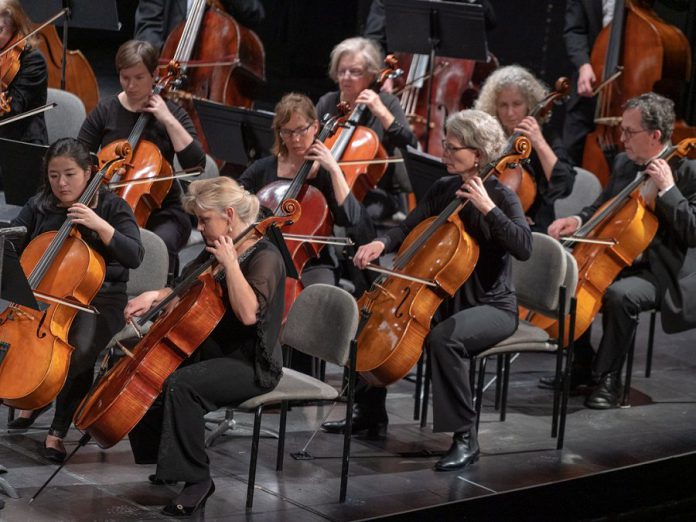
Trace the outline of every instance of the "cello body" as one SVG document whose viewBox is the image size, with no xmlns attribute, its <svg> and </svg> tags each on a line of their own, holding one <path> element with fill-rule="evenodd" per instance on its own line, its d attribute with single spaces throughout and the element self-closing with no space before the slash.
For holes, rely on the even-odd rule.
<svg viewBox="0 0 696 522">
<path fill-rule="evenodd" d="M 106 374 L 95 390 L 84 399 L 77 411 L 74 421 L 77 428 L 92 437 L 101 448 L 107 449 L 119 442 L 143 417 L 162 390 L 163 383 L 197 347 L 208 337 L 225 313 L 221 287 L 209 272 L 200 277 L 200 283 L 193 286 L 182 296 L 180 301 L 170 313 L 154 323 L 146 335 L 133 350 L 133 357 L 125 356 Z"/>
<path fill-rule="evenodd" d="M 68 343 L 69 329 L 78 311 L 74 308 L 59 304 L 52 304 L 43 312 L 13 304 L 0 315 L 0 340 L 6 348 L 6 354 L 0 365 L 0 397 L 6 405 L 27 410 L 37 409 L 51 402 L 59 393 L 65 381 L 73 348 Z M 83 240 L 72 236 L 64 242 L 50 267 L 34 290 L 46 295 L 57 297 L 84 305 L 88 305 L 102 285 L 105 275 L 105 264 L 103 258 L 89 248 Z M 22 254 L 20 261 L 25 273 L 31 273 L 48 250 L 57 233 L 46 232 L 31 240 Z"/>
<path fill-rule="evenodd" d="M 99 100 L 99 87 L 93 70 L 89 62 L 80 50 L 67 50 L 66 57 L 65 90 L 76 95 L 83 101 L 87 113 L 91 112 L 96 106 Z M 46 61 L 48 73 L 48 86 L 52 88 L 61 89 L 63 46 L 54 25 L 47 25 L 36 35 L 39 40 L 39 48 Z"/>
<path fill-rule="evenodd" d="M 691 51 L 688 40 L 679 29 L 661 20 L 653 10 L 636 0 L 617 0 L 616 14 L 620 4 L 625 4 L 625 18 L 615 20 L 601 31 L 592 49 L 591 62 L 596 78 L 606 79 L 614 73 L 616 66 L 623 66 L 622 74 L 615 80 L 607 85 L 598 95 L 595 121 L 597 125 L 595 130 L 586 137 L 582 166 L 597 176 L 604 187 L 608 182 L 613 157 L 623 149 L 620 140 L 619 124 L 623 105 L 628 99 L 647 92 L 653 91 L 674 100 L 680 99 L 680 90 L 690 77 Z"/>
</svg>

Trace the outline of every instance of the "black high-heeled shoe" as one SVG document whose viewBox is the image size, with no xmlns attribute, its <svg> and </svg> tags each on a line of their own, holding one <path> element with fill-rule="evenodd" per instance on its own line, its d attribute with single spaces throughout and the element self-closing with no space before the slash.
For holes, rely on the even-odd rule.
<svg viewBox="0 0 696 522">
<path fill-rule="evenodd" d="M 188 517 L 200 510 L 203 509 L 207 500 L 215 491 L 215 485 L 211 478 L 211 484 L 207 493 L 193 506 L 184 506 L 180 504 L 174 504 L 173 502 L 167 505 L 162 509 L 161 513 L 171 517 Z"/>
<path fill-rule="evenodd" d="M 7 429 L 14 431 L 25 430 L 32 426 L 36 419 L 42 414 L 52 408 L 52 403 L 49 404 L 41 408 L 32 411 L 30 417 L 17 417 L 11 421 L 7 425 Z"/>
<path fill-rule="evenodd" d="M 42 455 L 47 459 L 57 463 L 63 463 L 66 457 L 67 453 L 66 451 L 50 447 L 47 447 L 45 441 L 42 450 Z"/>
</svg>

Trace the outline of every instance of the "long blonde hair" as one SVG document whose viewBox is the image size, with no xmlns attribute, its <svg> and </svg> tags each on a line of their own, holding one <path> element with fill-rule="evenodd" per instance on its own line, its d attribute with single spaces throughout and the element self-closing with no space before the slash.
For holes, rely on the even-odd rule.
<svg viewBox="0 0 696 522">
<path fill-rule="evenodd" d="M 185 211 L 191 214 L 211 210 L 224 214 L 227 208 L 233 208 L 237 213 L 240 220 L 246 225 L 252 224 L 257 218 L 260 206 L 258 198 L 244 189 L 235 181 L 227 177 L 219 177 L 211 179 L 197 180 L 190 184 L 186 194 L 182 198 L 182 204 Z"/>
</svg>

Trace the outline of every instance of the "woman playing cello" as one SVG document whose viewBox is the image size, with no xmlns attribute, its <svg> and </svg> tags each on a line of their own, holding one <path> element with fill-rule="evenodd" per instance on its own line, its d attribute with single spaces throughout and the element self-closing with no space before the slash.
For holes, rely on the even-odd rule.
<svg viewBox="0 0 696 522">
<path fill-rule="evenodd" d="M 32 38 L 18 45 L 15 49 L 0 57 L 0 70 L 2 74 L 0 81 L 0 94 L 8 103 L 8 112 L 0 111 L 0 118 L 16 115 L 41 106 L 46 103 L 48 75 L 45 61 L 40 51 L 34 48 L 36 40 Z M 0 53 L 31 32 L 31 23 L 18 0 L 0 0 Z M 43 144 L 47 144 L 48 140 L 44 115 L 43 113 L 0 127 L 0 137 L 20 141 Z"/>
<path fill-rule="evenodd" d="M 529 167 L 537 186 L 536 197 L 527 213 L 533 230 L 544 232 L 554 218 L 553 201 L 568 195 L 573 187 L 575 173 L 561 140 L 548 125 L 540 124 L 529 112 L 546 96 L 546 90 L 542 83 L 523 67 L 513 65 L 500 68 L 493 72 L 484 83 L 474 107 L 498 118 L 507 136 L 517 132 L 522 133 L 530 139 L 532 146 Z"/>
<path fill-rule="evenodd" d="M 119 94 L 100 100 L 99 105 L 88 115 L 77 137 L 94 152 L 114 141 L 127 138 L 142 111 L 154 115 L 145 128 L 142 137 L 151 142 L 160 150 L 165 160 L 172 163 L 175 153 L 183 169 L 205 165 L 205 154 L 197 139 L 194 127 L 187 113 L 176 104 L 152 93 L 154 75 L 158 65 L 158 55 L 152 45 L 140 41 L 132 40 L 123 44 L 116 53 L 115 64 L 122 90 Z M 187 243 L 191 230 L 191 221 L 181 207 L 180 199 L 182 192 L 178 181 L 174 180 L 172 187 L 159 208 L 152 212 L 146 226 L 164 240 L 169 254 L 169 277 L 175 276 L 178 268 L 178 251 Z"/>
<path fill-rule="evenodd" d="M 394 251 L 421 221 L 440 212 L 456 197 L 471 201 L 459 214 L 466 230 L 479 244 L 479 259 L 471 276 L 455 295 L 439 309 L 440 321 L 430 332 L 426 341 L 430 355 L 433 387 L 434 430 L 455 432 L 451 448 L 436 465 L 436 470 L 460 469 L 475 461 L 479 452 L 475 429 L 475 419 L 466 360 L 513 333 L 517 325 L 516 299 L 511 281 L 511 255 L 524 260 L 531 254 L 531 233 L 517 197 L 493 176 L 484 182 L 478 175 L 483 165 L 500 154 L 505 144 L 503 130 L 495 119 L 481 111 L 467 110 L 452 115 L 447 122 L 447 137 L 443 145 L 443 161 L 452 175 L 438 180 L 404 222 L 381 237 L 359 249 L 354 259 L 356 266 L 362 268 L 385 252 Z M 365 396 L 360 399 L 361 408 Z"/>
<path fill-rule="evenodd" d="M 106 261 L 106 274 L 104 283 L 92 302 L 99 314 L 79 312 L 70 329 L 69 342 L 74 348 L 66 382 L 56 400 L 56 412 L 43 449 L 44 457 L 61 462 L 65 457 L 65 449 L 62 442 L 71 423 L 74 412 L 92 384 L 94 366 L 99 353 L 124 325 L 123 312 L 127 302 L 126 287 L 129 269 L 139 267 L 144 253 L 138 228 L 131 210 L 123 200 L 103 188 L 89 207 L 77 202 L 91 178 L 91 157 L 86 147 L 73 138 L 63 138 L 51 145 L 45 156 L 43 185 L 38 194 L 29 200 L 10 226 L 26 226 L 28 232 L 24 243 L 20 246 L 22 250 L 28 241 L 45 232 L 59 229 L 67 217 L 71 218 L 83 240 Z M 43 410 L 23 411 L 18 418 L 7 424 L 10 429 L 27 429 Z"/>
<path fill-rule="evenodd" d="M 266 238 L 256 242 L 246 240 L 235 246 L 232 239 L 257 219 L 259 200 L 228 178 L 193 181 L 184 200 L 184 208 L 198 217 L 198 226 L 208 247 L 183 270 L 182 279 L 213 255 L 224 270 L 223 298 L 226 309 L 225 315 L 209 337 L 197 350 L 197 363 L 189 359 L 189 364 L 178 369 L 167 379 L 161 399 L 129 434 L 136 463 L 157 463 L 156 475 L 149 477 L 152 482 L 185 481 L 184 489 L 162 512 L 168 516 L 185 516 L 203 507 L 206 500 L 214 491 L 204 444 L 205 414 L 225 404 L 240 403 L 253 396 L 267 392 L 276 386 L 281 375 L 282 359 L 278 336 L 283 314 L 285 273 L 282 255 Z M 129 302 L 125 312 L 126 318 L 142 315 L 172 292 L 167 288 L 144 293 Z"/>
</svg>

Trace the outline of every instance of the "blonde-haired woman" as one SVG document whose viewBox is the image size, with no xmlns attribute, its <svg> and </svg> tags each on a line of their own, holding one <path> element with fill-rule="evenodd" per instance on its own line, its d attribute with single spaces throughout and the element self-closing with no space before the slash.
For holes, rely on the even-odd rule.
<svg viewBox="0 0 696 522">
<path fill-rule="evenodd" d="M 45 104 L 47 96 L 48 76 L 46 64 L 41 52 L 35 48 L 36 39 L 32 38 L 19 45 L 21 52 L 19 60 L 19 69 L 14 78 L 8 85 L 3 85 L 2 89 L 9 100 L 9 112 L 0 112 L 0 122 L 4 118 L 20 114 Z M 23 9 L 19 0 L 0 0 L 0 53 L 11 46 L 15 37 L 22 38 L 31 32 L 31 22 Z M 39 114 L 34 116 L 0 127 L 0 138 L 4 138 L 27 142 L 42 144 L 47 144 L 48 140 L 44 114 Z"/>
<path fill-rule="evenodd" d="M 275 388 L 281 375 L 282 359 L 278 338 L 283 312 L 285 271 L 281 254 L 269 240 L 248 240 L 233 245 L 233 239 L 257 219 L 259 204 L 257 198 L 228 178 L 193 181 L 183 199 L 184 208 L 198 218 L 198 228 L 207 244 L 204 251 L 184 269 L 181 277 L 174 285 L 193 271 L 213 255 L 224 272 L 222 286 L 226 311 L 221 321 L 187 364 L 176 371 L 165 382 L 161 398 L 130 434 L 131 445 L 137 464 L 157 464 L 156 474 L 149 477 L 152 483 L 181 481 L 185 483 L 181 492 L 162 511 L 168 516 L 186 516 L 203 507 L 206 500 L 214 491 L 204 444 L 205 414 L 227 404 L 236 404 Z M 143 293 L 129 302 L 125 311 L 126 318 L 142 315 L 172 292 L 171 288 Z"/>
<path fill-rule="evenodd" d="M 468 359 L 512 334 L 517 326 L 517 305 L 511 278 L 511 258 L 526 259 L 531 255 L 532 237 L 518 198 L 494 176 L 483 182 L 479 175 L 481 167 L 499 155 L 505 143 L 504 133 L 496 119 L 481 111 L 465 110 L 450 116 L 446 124 L 447 136 L 443 143 L 443 161 L 451 175 L 437 180 L 417 206 L 402 223 L 374 241 L 360 248 L 353 259 L 357 267 L 363 268 L 383 253 L 397 250 L 409 233 L 426 218 L 438 215 L 456 196 L 468 202 L 459 213 L 465 229 L 477 241 L 480 252 L 474 271 L 457 293 L 439 311 L 439 323 L 431 329 L 426 341 L 430 357 L 433 389 L 433 428 L 435 432 L 454 432 L 453 441 L 449 451 L 434 465 L 437 471 L 446 471 L 464 468 L 478 459 L 479 451 L 475 427 L 475 413 L 469 381 Z"/>
<path fill-rule="evenodd" d="M 546 123 L 548 117 L 540 124 L 529 114 L 546 95 L 547 89 L 529 70 L 517 65 L 510 65 L 496 70 L 485 81 L 475 105 L 476 109 L 481 110 L 497 118 L 508 136 L 516 132 L 521 132 L 529 138 L 533 147 L 528 166 L 537 184 L 537 195 L 527 214 L 533 230 L 545 233 L 548 226 L 555 218 L 553 203 L 556 199 L 567 196 L 573 188 L 575 173 L 561 138 Z"/>
</svg>

